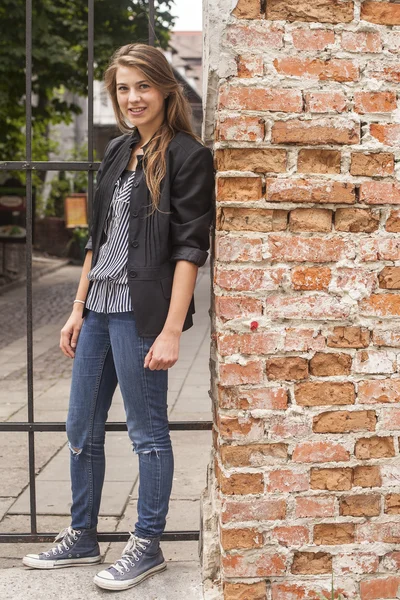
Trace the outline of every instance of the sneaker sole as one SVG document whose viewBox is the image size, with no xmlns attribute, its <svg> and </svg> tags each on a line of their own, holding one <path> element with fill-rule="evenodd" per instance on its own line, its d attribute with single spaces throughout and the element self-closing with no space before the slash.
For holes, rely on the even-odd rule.
<svg viewBox="0 0 400 600">
<path fill-rule="evenodd" d="M 103 589 L 110 590 L 124 590 L 128 589 L 137 585 L 146 579 L 159 572 L 164 571 L 167 567 L 167 563 L 165 562 L 157 566 L 150 569 L 144 573 L 132 580 L 126 581 L 122 581 L 110 580 L 102 578 L 97 575 L 94 578 L 94 583 L 99 587 Z"/>
<path fill-rule="evenodd" d="M 99 564 L 101 561 L 101 555 L 98 556 L 85 558 L 73 559 L 51 560 L 36 559 L 29 557 L 24 557 L 22 561 L 25 566 L 33 568 L 42 569 L 53 569 L 77 566 L 87 566 L 95 564 Z"/>
</svg>

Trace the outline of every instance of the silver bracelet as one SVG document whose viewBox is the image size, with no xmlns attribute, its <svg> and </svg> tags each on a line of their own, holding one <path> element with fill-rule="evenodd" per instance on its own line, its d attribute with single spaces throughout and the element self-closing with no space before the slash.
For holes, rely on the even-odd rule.
<svg viewBox="0 0 400 600">
<path fill-rule="evenodd" d="M 77 303 L 81 303 L 81 304 L 85 305 L 85 301 L 80 300 L 76 299 L 73 301 L 73 304 Z"/>
</svg>

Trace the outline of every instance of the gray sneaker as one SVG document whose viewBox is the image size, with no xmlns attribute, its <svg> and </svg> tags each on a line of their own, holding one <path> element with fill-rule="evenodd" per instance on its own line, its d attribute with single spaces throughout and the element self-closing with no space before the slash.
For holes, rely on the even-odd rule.
<svg viewBox="0 0 400 600">
<path fill-rule="evenodd" d="M 71 526 L 59 533 L 55 540 L 56 545 L 47 551 L 37 554 L 28 554 L 23 559 L 23 564 L 31 568 L 46 569 L 51 569 L 75 566 L 87 566 L 93 564 L 97 564 L 101 562 L 100 549 L 97 540 L 97 533 L 95 528 L 88 530 L 74 530 Z"/>
<path fill-rule="evenodd" d="M 121 558 L 115 563 L 107 569 L 100 572 L 94 578 L 94 583 L 101 588 L 109 590 L 125 590 L 138 584 L 147 578 L 165 569 L 167 565 L 164 559 L 159 543 L 160 538 L 142 539 L 132 533 L 128 542 L 124 549 Z"/>
</svg>

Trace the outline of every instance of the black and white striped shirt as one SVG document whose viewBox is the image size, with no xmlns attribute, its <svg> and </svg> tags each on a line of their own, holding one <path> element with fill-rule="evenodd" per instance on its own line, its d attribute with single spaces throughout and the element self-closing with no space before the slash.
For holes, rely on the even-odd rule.
<svg viewBox="0 0 400 600">
<path fill-rule="evenodd" d="M 130 202 L 130 198 L 135 172 L 126 170 L 116 183 L 112 199 L 104 227 L 105 242 L 101 245 L 97 262 L 88 274 L 88 279 L 93 282 L 86 301 L 86 308 L 95 312 L 110 313 L 132 311 L 132 306 L 128 284 L 127 269 Z"/>
</svg>

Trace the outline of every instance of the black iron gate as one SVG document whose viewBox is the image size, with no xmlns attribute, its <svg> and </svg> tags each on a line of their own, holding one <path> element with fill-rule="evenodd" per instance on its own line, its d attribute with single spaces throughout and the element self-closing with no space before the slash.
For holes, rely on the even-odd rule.
<svg viewBox="0 0 400 600">
<path fill-rule="evenodd" d="M 65 423 L 35 422 L 34 415 L 33 371 L 33 333 L 32 310 L 32 232 L 34 217 L 32 203 L 32 170 L 52 171 L 88 171 L 88 200 L 91 207 L 93 195 L 93 173 L 99 168 L 99 163 L 93 162 L 93 72 L 94 50 L 94 0 L 88 0 L 88 161 L 40 162 L 32 162 L 32 94 L 31 90 L 32 78 L 32 0 L 26 0 L 26 161 L 0 162 L 0 170 L 26 170 L 26 275 L 27 321 L 27 378 L 28 422 L 0 423 L 0 432 L 28 432 L 30 511 L 31 532 L 13 533 L 0 533 L 0 543 L 39 542 L 52 542 L 57 532 L 38 533 L 37 528 L 35 470 L 35 432 L 65 432 Z M 181 422 L 170 422 L 170 430 L 178 431 L 193 430 L 212 430 L 212 422 L 194 421 L 185 421 Z M 199 539 L 199 531 L 166 531 L 161 538 L 165 541 L 186 541 Z M 149 44 L 154 46 L 155 36 L 155 13 L 154 0 L 148 0 L 149 15 Z M 127 541 L 130 532 L 108 533 L 98 533 L 99 541 Z M 126 424 L 122 422 L 106 423 L 106 431 L 127 431 Z"/>
</svg>

